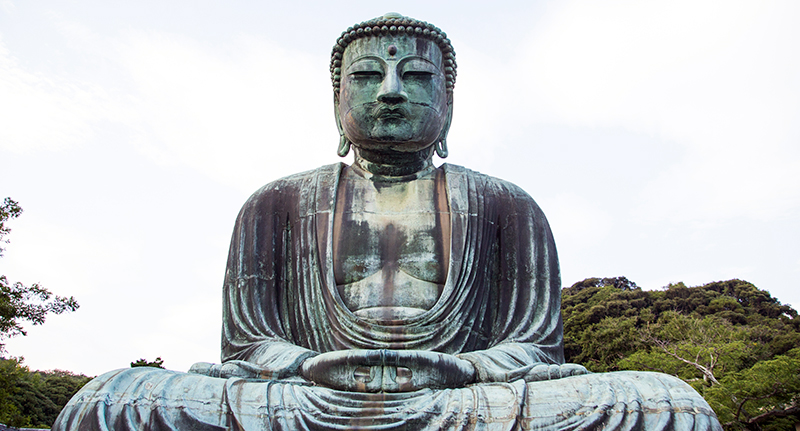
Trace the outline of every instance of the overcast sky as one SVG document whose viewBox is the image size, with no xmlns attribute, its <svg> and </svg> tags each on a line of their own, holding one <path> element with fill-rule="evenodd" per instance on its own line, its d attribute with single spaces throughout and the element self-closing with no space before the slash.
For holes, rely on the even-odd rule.
<svg viewBox="0 0 800 431">
<path fill-rule="evenodd" d="M 82 307 L 72 314 L 49 317 L 46 323 L 7 343 L 8 351 L 34 369 L 65 369 L 93 375 L 124 366 L 139 358 L 163 357 L 167 369 L 185 370 L 196 361 L 219 362 L 221 290 L 230 235 L 238 209 L 255 189 L 279 177 L 339 161 L 328 68 L 331 45 L 349 25 L 392 11 L 429 21 L 445 30 L 455 46 L 459 67 L 448 161 L 517 183 L 531 194 L 548 216 L 558 245 L 564 286 L 589 277 L 626 276 L 648 290 L 683 280 L 688 286 L 735 278 L 746 279 L 796 309 L 800 307 L 800 121 L 800 2 L 676 1 L 445 2 L 364 0 L 343 2 L 229 1 L 0 1 L 0 197 L 12 196 L 25 210 L 13 227 L 0 269 L 11 281 L 38 282 L 59 295 L 74 295 Z"/>
</svg>

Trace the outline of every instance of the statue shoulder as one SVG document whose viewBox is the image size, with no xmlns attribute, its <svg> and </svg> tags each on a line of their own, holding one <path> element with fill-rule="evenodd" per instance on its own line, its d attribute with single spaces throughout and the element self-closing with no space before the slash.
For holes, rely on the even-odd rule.
<svg viewBox="0 0 800 431">
<path fill-rule="evenodd" d="M 329 191 L 334 189 L 344 165 L 340 162 L 284 177 L 271 182 L 256 190 L 246 201 L 239 212 L 238 221 L 266 214 L 276 212 L 286 212 L 290 213 L 298 211 L 298 204 L 303 196 L 316 190 L 321 186 Z"/>
<path fill-rule="evenodd" d="M 475 171 L 469 169 L 458 165 L 446 164 L 442 166 L 448 178 L 458 178 L 458 181 L 464 184 L 471 184 L 470 187 L 475 187 L 475 191 L 484 197 L 496 201 L 503 208 L 515 208 L 528 207 L 533 214 L 543 216 L 541 209 L 532 197 L 521 187 L 511 182 Z M 514 203 L 509 207 L 508 203 Z"/>
<path fill-rule="evenodd" d="M 318 168 L 290 175 L 271 182 L 265 185 L 260 188 L 250 196 L 243 206 L 243 211 L 249 207 L 260 207 L 264 205 L 271 205 L 288 200 L 291 200 L 302 192 L 307 191 L 318 186 L 321 182 L 328 184 L 336 182 L 344 164 L 340 163 L 325 165 Z"/>
</svg>

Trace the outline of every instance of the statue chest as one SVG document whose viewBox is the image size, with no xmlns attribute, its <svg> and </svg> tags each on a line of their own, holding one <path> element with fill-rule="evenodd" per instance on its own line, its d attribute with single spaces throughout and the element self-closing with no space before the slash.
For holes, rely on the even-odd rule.
<svg viewBox="0 0 800 431">
<path fill-rule="evenodd" d="M 397 320 L 412 317 L 428 310 L 435 304 L 441 294 L 447 275 L 450 238 L 449 232 L 450 224 L 443 178 L 437 180 L 435 175 L 407 182 L 380 184 L 345 172 L 340 183 L 334 218 L 333 249 L 334 274 L 339 294 L 348 308 L 361 317 L 379 320 Z"/>
</svg>

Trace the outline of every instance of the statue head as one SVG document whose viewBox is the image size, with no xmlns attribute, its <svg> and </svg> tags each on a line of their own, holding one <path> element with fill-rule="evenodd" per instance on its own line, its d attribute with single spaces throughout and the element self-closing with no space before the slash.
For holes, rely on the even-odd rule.
<svg viewBox="0 0 800 431">
<path fill-rule="evenodd" d="M 452 116 L 452 93 L 456 76 L 455 53 L 445 33 L 428 23 L 396 14 L 387 14 L 381 17 L 357 24 L 345 31 L 333 48 L 330 70 L 334 93 L 335 115 L 340 134 L 339 156 L 345 156 L 349 150 L 351 143 L 360 149 L 388 153 L 417 153 L 434 148 L 440 157 L 447 157 L 446 139 Z"/>
</svg>

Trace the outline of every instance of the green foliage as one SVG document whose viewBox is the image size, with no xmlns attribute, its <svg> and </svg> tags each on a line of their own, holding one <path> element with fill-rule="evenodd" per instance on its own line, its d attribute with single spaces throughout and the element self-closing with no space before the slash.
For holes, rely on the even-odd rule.
<svg viewBox="0 0 800 431">
<path fill-rule="evenodd" d="M 143 358 L 138 359 L 130 364 L 131 367 L 151 367 L 160 368 L 164 369 L 162 357 L 158 357 L 153 361 L 148 361 Z"/>
<path fill-rule="evenodd" d="M 72 296 L 68 298 L 54 295 L 48 290 L 37 284 L 26 286 L 19 282 L 9 283 L 5 276 L 0 275 L 0 340 L 18 335 L 27 335 L 22 325 L 22 321 L 27 321 L 34 325 L 39 325 L 44 323 L 47 313 L 60 314 L 66 311 L 75 311 L 80 306 Z M 0 342 L 0 353 L 4 352 L 4 344 Z"/>
<path fill-rule="evenodd" d="M 33 372 L 21 364 L 22 360 L 17 358 L 4 359 L 0 357 L 0 423 L 18 427 L 40 427 L 49 428 L 65 404 L 90 379 L 85 376 L 73 374 L 65 371 Z M 27 335 L 21 323 L 28 322 L 36 326 L 44 323 L 47 313 L 60 314 L 66 311 L 74 311 L 80 306 L 73 297 L 66 298 L 54 295 L 48 290 L 37 284 L 26 286 L 18 282 L 10 283 L 5 275 L 0 275 L 0 341 L 17 335 Z M 11 232 L 6 222 L 21 215 L 22 210 L 18 203 L 6 197 L 0 208 L 0 244 L 8 243 L 6 236 Z M 0 342 L 0 354 L 4 352 L 4 344 Z M 0 258 L 5 248 L 0 247 Z"/>
<path fill-rule="evenodd" d="M 28 371 L 26 367 L 21 367 L 17 359 L 0 359 L 0 423 L 4 423 L 8 425 L 20 427 L 30 425 L 30 420 L 23 415 L 21 407 L 16 403 L 14 398 L 17 392 L 18 382 L 23 380 Z"/>
<path fill-rule="evenodd" d="M 752 353 L 752 345 L 749 341 L 748 327 L 736 326 L 721 318 L 715 316 L 695 317 L 672 312 L 664 312 L 657 323 L 647 325 L 638 332 L 649 348 L 638 350 L 618 363 L 622 369 L 645 369 L 675 375 L 692 384 L 699 380 L 707 384 L 718 384 L 717 380 L 729 370 L 738 370 L 742 368 Z M 700 385 L 693 384 L 697 390 Z"/>
<path fill-rule="evenodd" d="M 82 375 L 78 375 L 65 371 L 57 370 L 43 372 L 39 371 L 33 372 L 21 364 L 21 359 L 15 358 L 0 359 L 0 422 L 15 427 L 29 427 L 48 428 L 52 425 L 60 411 L 73 395 L 92 378 Z"/>
<path fill-rule="evenodd" d="M 17 202 L 7 197 L 6 197 L 0 207 L 0 244 L 8 243 L 9 241 L 4 237 L 10 233 L 10 229 L 6 225 L 6 221 L 17 217 L 22 213 L 22 209 Z M 0 257 L 2 257 L 2 253 L 5 249 L 0 246 Z"/>
<path fill-rule="evenodd" d="M 638 289 L 636 283 L 624 277 L 615 277 L 611 278 L 587 278 L 572 285 L 571 288 L 574 291 L 582 290 L 583 288 L 596 287 L 612 286 L 620 290 L 631 290 Z"/>
<path fill-rule="evenodd" d="M 584 364 L 590 371 L 640 370 L 657 371 L 681 377 L 699 391 L 718 414 L 726 429 L 790 429 L 800 421 L 800 322 L 796 311 L 747 282 L 740 280 L 716 282 L 696 287 L 687 287 L 682 283 L 672 284 L 659 291 L 644 291 L 623 277 L 601 279 L 595 278 L 584 280 L 562 291 L 566 361 Z"/>
<path fill-rule="evenodd" d="M 704 396 L 714 407 L 721 422 L 728 425 L 732 429 L 748 429 L 748 426 L 758 425 L 765 430 L 791 429 L 800 417 L 800 348 L 796 348 L 783 355 L 779 355 L 772 359 L 759 362 L 750 368 L 729 374 L 722 378 L 719 385 L 714 385 L 706 390 Z"/>
<path fill-rule="evenodd" d="M 0 275 L 0 341 L 17 335 L 27 335 L 21 324 L 26 321 L 34 325 L 39 325 L 44 323 L 47 313 L 60 314 L 66 311 L 75 311 L 80 306 L 73 297 L 63 297 L 54 295 L 47 289 L 37 284 L 26 286 L 19 282 L 10 283 L 5 275 Z M 9 243 L 5 237 L 11 230 L 5 225 L 8 220 L 18 217 L 22 212 L 21 207 L 14 201 L 6 197 L 0 208 L 0 244 Z M 0 342 L 0 353 L 4 353 L 4 344 Z M 4 250 L 0 246 L 0 257 Z"/>
<path fill-rule="evenodd" d="M 603 372 L 620 370 L 617 363 L 628 354 L 644 347 L 639 333 L 639 327 L 655 318 L 644 311 L 652 302 L 646 293 L 631 283 L 620 289 L 612 285 L 598 286 L 599 281 L 616 279 L 588 279 L 562 291 L 562 313 L 564 321 L 564 335 L 565 353 L 569 361 L 585 365 L 590 371 Z"/>
</svg>

